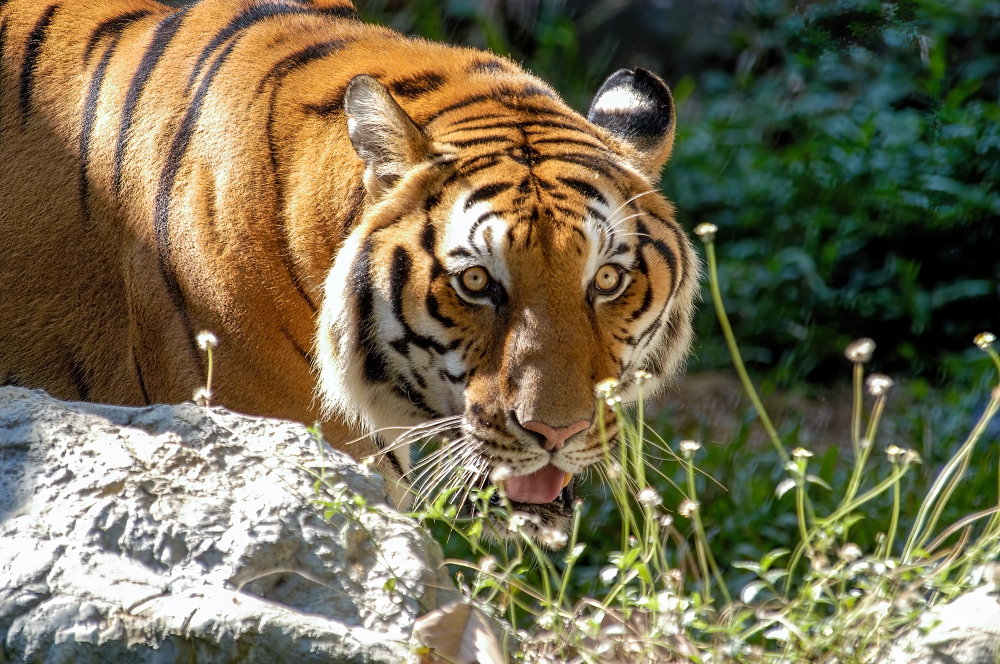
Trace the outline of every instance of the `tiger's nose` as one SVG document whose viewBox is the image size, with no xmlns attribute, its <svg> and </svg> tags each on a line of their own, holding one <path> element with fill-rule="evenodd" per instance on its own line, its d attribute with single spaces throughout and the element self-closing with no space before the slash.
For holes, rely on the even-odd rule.
<svg viewBox="0 0 1000 664">
<path fill-rule="evenodd" d="M 573 435 L 588 428 L 592 422 L 586 420 L 581 420 L 568 426 L 557 429 L 538 421 L 530 421 L 522 425 L 524 429 L 537 433 L 544 437 L 544 449 L 548 451 L 556 451 L 562 449 L 567 439 Z"/>
</svg>

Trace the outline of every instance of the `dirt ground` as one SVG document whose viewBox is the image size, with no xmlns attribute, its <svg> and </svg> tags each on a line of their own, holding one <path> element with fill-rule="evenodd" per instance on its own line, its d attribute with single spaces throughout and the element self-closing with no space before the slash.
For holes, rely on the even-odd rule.
<svg viewBox="0 0 1000 664">
<path fill-rule="evenodd" d="M 678 434 L 705 442 L 728 443 L 736 437 L 744 426 L 749 426 L 749 438 L 752 443 L 767 444 L 766 433 L 755 416 L 755 412 L 736 375 L 721 373 L 693 373 L 682 378 L 662 397 L 647 406 L 647 413 Z M 845 384 L 829 388 L 811 388 L 808 393 L 804 390 L 775 391 L 761 396 L 766 409 L 783 439 L 818 452 L 833 444 L 851 448 L 851 424 L 852 398 L 850 385 Z M 906 407 L 891 395 L 877 440 L 881 447 L 905 438 L 891 415 Z M 865 394 L 865 421 L 874 399 Z M 797 429 L 797 436 L 787 435 Z"/>
</svg>

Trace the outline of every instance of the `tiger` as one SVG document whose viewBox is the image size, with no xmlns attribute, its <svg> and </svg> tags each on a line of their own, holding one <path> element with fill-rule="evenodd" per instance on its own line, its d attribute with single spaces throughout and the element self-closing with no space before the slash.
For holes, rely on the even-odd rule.
<svg viewBox="0 0 1000 664">
<path fill-rule="evenodd" d="M 410 459 L 414 433 L 438 435 L 463 468 L 460 481 L 470 487 L 500 484 L 514 507 L 564 528 L 577 477 L 604 459 L 601 429 L 613 440 L 619 425 L 611 410 L 598 412 L 594 385 L 614 378 L 623 404 L 656 395 L 681 372 L 689 354 L 700 263 L 672 205 L 658 189 L 659 174 L 672 150 L 676 120 L 671 91 L 658 76 L 642 68 L 618 70 L 600 86 L 585 117 L 568 106 L 550 86 L 502 55 L 415 38 L 363 21 L 348 0 L 207 0 L 177 8 L 146 0 L 0 0 L 0 384 L 42 389 L 57 398 L 133 406 L 186 401 L 207 380 L 208 360 L 198 342 L 202 330 L 216 334 L 211 404 L 250 414 L 320 424 L 326 441 L 359 460 L 373 458 L 401 502 L 423 467 Z"/>
</svg>

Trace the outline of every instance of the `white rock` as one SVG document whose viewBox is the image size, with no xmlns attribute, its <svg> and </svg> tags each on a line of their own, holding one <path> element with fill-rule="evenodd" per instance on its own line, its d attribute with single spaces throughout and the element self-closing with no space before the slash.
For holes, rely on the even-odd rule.
<svg viewBox="0 0 1000 664">
<path fill-rule="evenodd" d="M 407 643 L 416 618 L 456 597 L 442 565 L 440 548 L 423 529 L 388 507 L 385 481 L 344 455 L 326 447 L 323 462 L 327 478 L 366 500 L 369 507 L 353 518 L 337 512 L 328 522 L 315 504 L 314 481 L 321 467 L 317 443 L 302 425 L 250 417 L 191 404 L 129 408 L 59 402 L 38 391 L 0 387 L 0 662 L 132 663 L 137 662 L 402 662 L 409 654 Z M 385 590 L 394 577 L 396 593 Z"/>
<path fill-rule="evenodd" d="M 969 591 L 948 603 L 936 607 L 921 617 L 919 624 L 902 635 L 892 646 L 887 656 L 879 660 L 880 664 L 994 664 L 1000 654 L 1000 601 L 996 588 L 991 584 Z"/>
</svg>

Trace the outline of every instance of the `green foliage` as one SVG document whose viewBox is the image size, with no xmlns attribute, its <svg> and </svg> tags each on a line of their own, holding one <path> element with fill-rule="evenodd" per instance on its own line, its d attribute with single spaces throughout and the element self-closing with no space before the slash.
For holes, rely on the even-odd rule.
<svg viewBox="0 0 1000 664">
<path fill-rule="evenodd" d="M 778 63 L 761 71 L 749 65 L 734 73 L 707 71 L 676 87 L 694 93 L 683 98 L 679 138 L 672 163 L 664 172 L 664 189 L 691 223 L 712 221 L 730 237 L 720 256 L 724 297 L 733 313 L 736 334 L 746 346 L 748 359 L 774 371 L 778 380 L 831 376 L 840 360 L 840 349 L 854 336 L 874 336 L 883 349 L 894 349 L 882 366 L 911 373 L 938 366 L 938 350 L 957 350 L 1000 313 L 1000 263 L 997 250 L 1000 214 L 1000 131 L 997 80 L 1000 69 L 1000 3 L 965 1 L 950 3 L 840 1 L 809 6 L 800 13 L 775 12 L 753 41 L 768 44 L 746 60 L 769 58 Z M 725 352 L 717 343 L 705 343 L 699 361 L 710 366 L 720 364 Z M 699 325 L 703 337 L 712 338 L 713 317 L 702 316 Z"/>
</svg>

